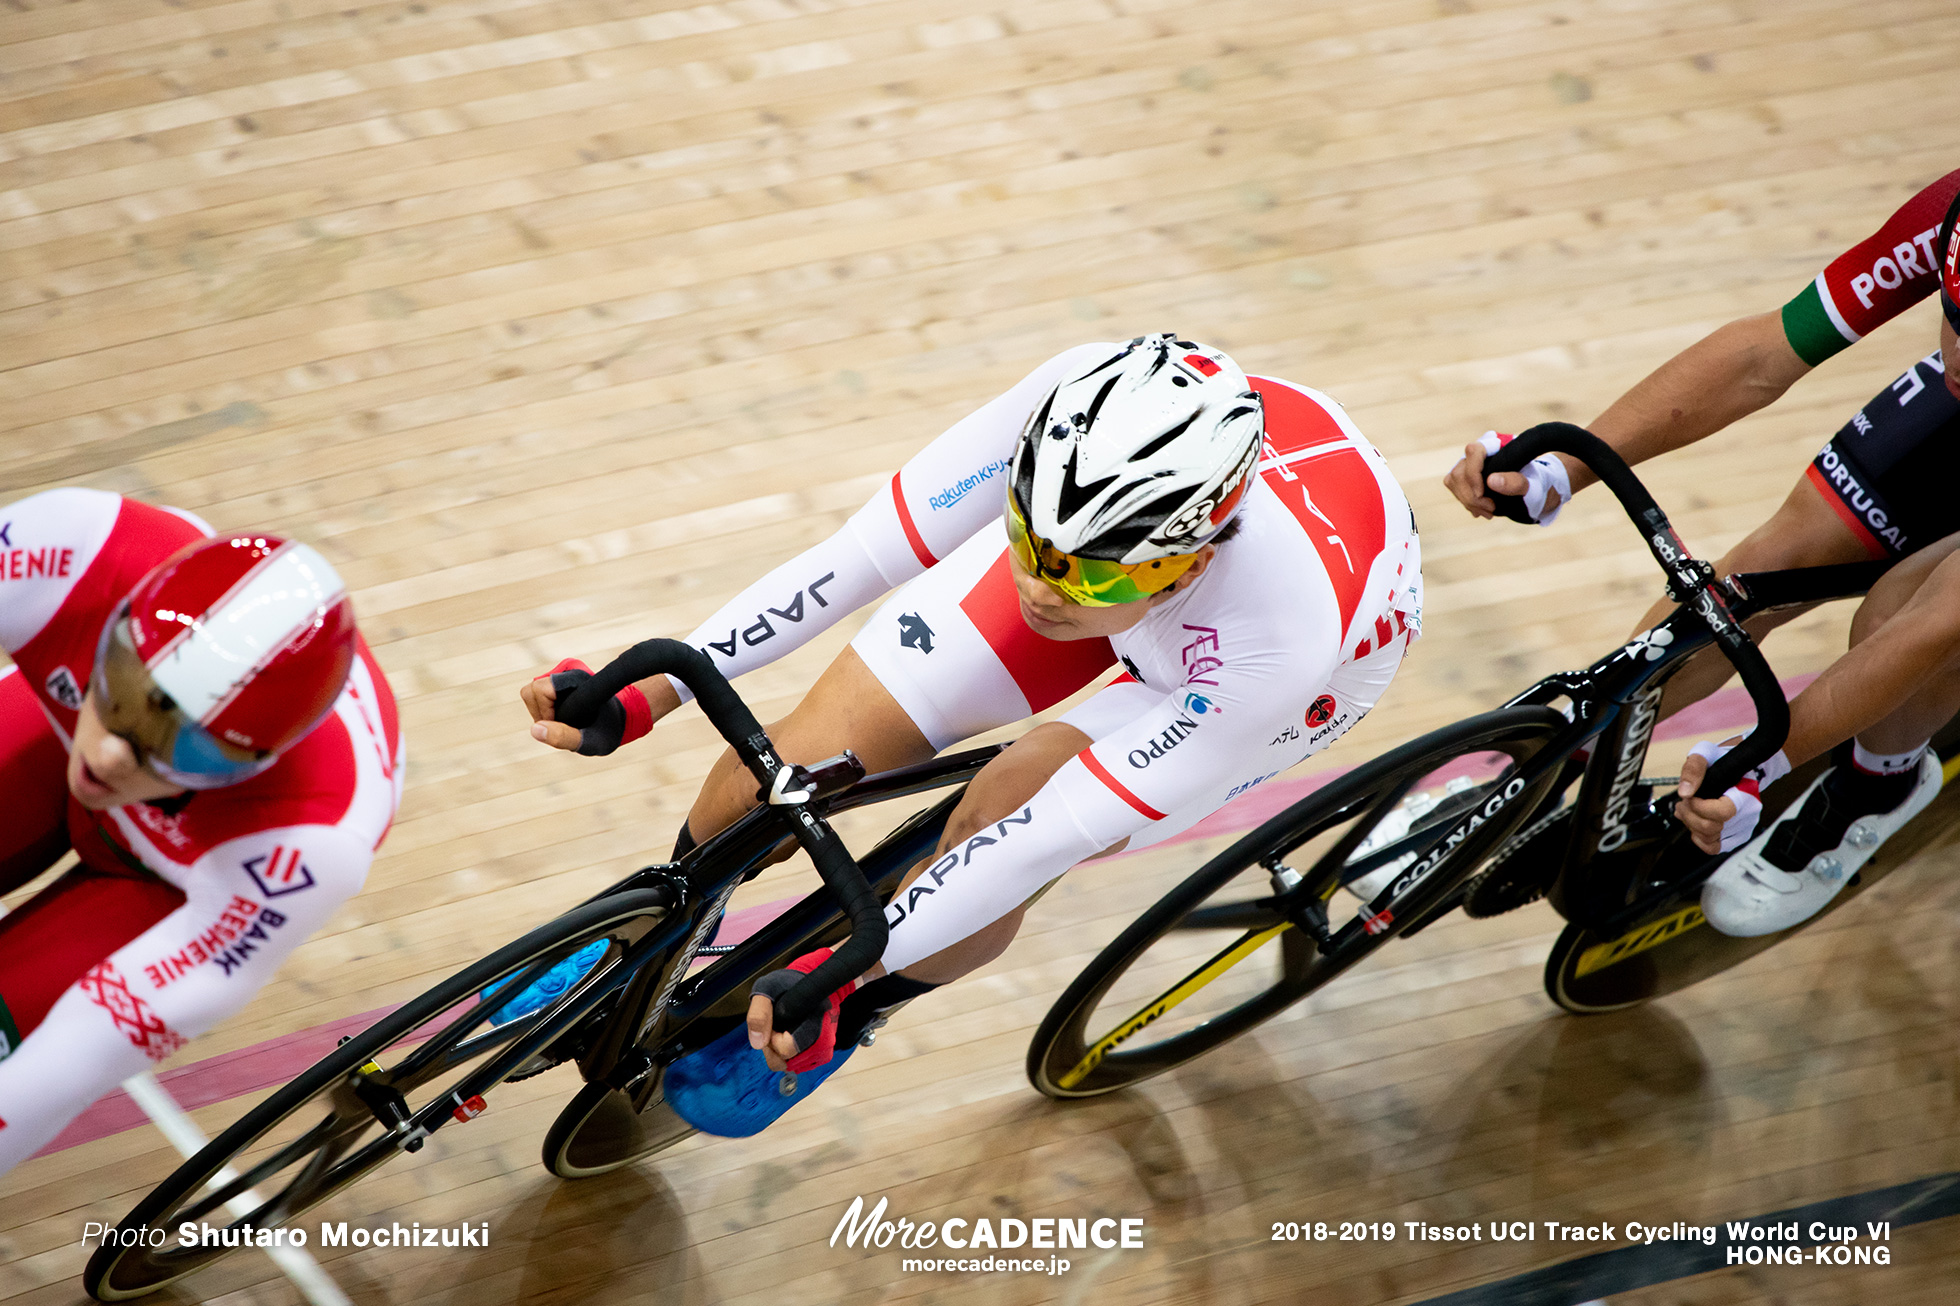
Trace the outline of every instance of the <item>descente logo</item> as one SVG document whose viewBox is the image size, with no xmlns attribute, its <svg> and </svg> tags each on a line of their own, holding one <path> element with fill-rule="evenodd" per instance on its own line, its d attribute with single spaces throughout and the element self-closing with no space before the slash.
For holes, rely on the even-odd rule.
<svg viewBox="0 0 1960 1306">
<path fill-rule="evenodd" d="M 1027 1219 L 951 1218 L 939 1222 L 887 1219 L 888 1199 L 882 1197 L 866 1214 L 864 1197 L 856 1197 L 834 1230 L 828 1244 L 834 1248 L 841 1238 L 845 1246 L 871 1250 L 897 1245 L 905 1249 L 928 1249 L 940 1245 L 959 1250 L 978 1248 L 1084 1249 L 1091 1248 L 1134 1250 L 1144 1248 L 1142 1218 L 1078 1218 L 1044 1217 Z"/>
</svg>

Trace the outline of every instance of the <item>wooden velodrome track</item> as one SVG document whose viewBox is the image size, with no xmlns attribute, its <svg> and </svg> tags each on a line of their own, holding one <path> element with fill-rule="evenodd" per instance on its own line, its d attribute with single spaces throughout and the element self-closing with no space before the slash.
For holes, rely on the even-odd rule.
<svg viewBox="0 0 1960 1306">
<path fill-rule="evenodd" d="M 1424 527 L 1428 629 L 1383 708 L 1307 771 L 1349 764 L 1604 651 L 1657 592 L 1652 564 L 1611 501 L 1589 494 L 1549 534 L 1469 520 L 1438 485 L 1466 438 L 1555 416 L 1582 421 L 1665 357 L 1728 318 L 1777 306 L 1920 185 L 1960 163 L 1960 15 L 1947 0 L 1349 0 L 1015 0 L 539 0 L 7 0 L 0 21 L 0 497 L 82 483 L 194 509 L 222 528 L 277 527 L 316 543 L 341 569 L 401 702 L 411 758 L 406 802 L 364 891 L 246 1011 L 163 1068 L 208 1133 L 265 1095 L 246 1050 L 297 1071 L 296 1035 L 389 1006 L 665 849 L 718 743 L 692 709 L 603 762 L 548 753 L 525 737 L 516 686 L 569 653 L 597 660 L 638 637 L 684 633 L 742 583 L 835 528 L 910 451 L 1059 348 L 1169 326 L 1339 397 L 1404 479 Z M 748 1143 L 700 1142 L 608 1179 L 564 1185 L 537 1167 L 538 1139 L 574 1082 L 565 1070 L 499 1092 L 488 1115 L 335 1200 L 327 1219 L 490 1223 L 489 1250 L 323 1251 L 323 1266 L 355 1302 L 1413 1302 L 1566 1259 L 1597 1246 L 1273 1243 L 1275 1221 L 1367 1219 L 1717 1222 L 1960 1170 L 1954 850 L 1941 840 L 1824 928 L 1680 997 L 1610 1020 L 1561 1017 L 1539 990 L 1556 917 L 1542 905 L 1487 923 L 1453 919 L 1210 1060 L 1113 1099 L 1062 1108 L 1025 1085 L 1020 1057 L 1048 1000 L 1141 903 L 1190 867 L 1218 838 L 1081 869 L 1051 893 L 1003 960 L 908 1012 L 815 1101 Z M 1692 545 L 1712 558 L 1771 510 L 1830 431 L 1936 340 L 1930 302 L 1821 369 L 1770 411 L 1645 472 Z M 83 1221 L 116 1219 L 178 1159 L 157 1131 L 113 1099 L 83 1132 L 0 1181 L 0 1299 L 76 1301 Z M 1081 1254 L 1063 1277 L 901 1273 L 900 1255 L 824 1245 L 857 1194 L 916 1216 L 1143 1216 L 1143 1252 Z M 1950 1218 L 1898 1229 L 1891 1268 L 1728 1269 L 1612 1297 L 1616 1303 L 1952 1301 L 1960 1244 Z M 178 1291 L 178 1300 L 292 1302 L 298 1295 L 265 1258 L 246 1254 Z M 855 623 L 740 684 L 765 721 L 787 709 Z M 1770 644 L 1781 675 L 1817 671 L 1843 644 L 1842 611 L 1814 614 Z M 747 886 L 738 907 L 802 891 L 800 862 Z"/>
</svg>

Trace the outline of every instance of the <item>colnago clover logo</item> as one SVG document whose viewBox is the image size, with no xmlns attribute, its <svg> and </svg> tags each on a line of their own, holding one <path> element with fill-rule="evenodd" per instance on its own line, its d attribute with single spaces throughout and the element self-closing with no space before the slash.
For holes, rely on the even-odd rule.
<svg viewBox="0 0 1960 1306">
<path fill-rule="evenodd" d="M 1166 540 L 1180 539 L 1193 535 L 1205 524 L 1213 510 L 1216 501 L 1211 497 L 1207 497 L 1185 507 L 1161 528 L 1159 535 Z"/>
<path fill-rule="evenodd" d="M 1656 628 L 1639 634 L 1627 645 L 1630 652 L 1643 655 L 1648 662 L 1658 661 L 1665 656 L 1668 648 L 1674 641 L 1673 632 L 1664 628 Z"/>
</svg>

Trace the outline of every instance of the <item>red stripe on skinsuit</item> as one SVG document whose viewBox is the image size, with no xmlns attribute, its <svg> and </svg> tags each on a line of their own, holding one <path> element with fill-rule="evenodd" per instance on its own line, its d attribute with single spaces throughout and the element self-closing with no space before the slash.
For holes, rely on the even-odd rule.
<svg viewBox="0 0 1960 1306">
<path fill-rule="evenodd" d="M 1114 793 L 1142 815 L 1151 820 L 1162 820 L 1166 816 L 1141 800 L 1115 778 L 1094 756 L 1092 749 L 1086 749 L 1077 755 L 1093 775 L 1105 783 Z"/>
<path fill-rule="evenodd" d="M 895 472 L 891 484 L 891 489 L 899 521 L 910 546 L 923 565 L 928 568 L 935 566 L 937 561 L 925 544 L 908 509 L 901 484 L 901 472 Z"/>
<path fill-rule="evenodd" d="M 1865 524 L 1851 511 L 1813 462 L 1806 469 L 1806 477 L 1827 504 L 1832 508 L 1874 559 L 1881 560 L 1889 556 L 1889 552 Z"/>
<path fill-rule="evenodd" d="M 1052 640 L 1032 631 L 1021 616 L 1020 604 L 1005 549 L 959 605 L 1028 701 L 1031 712 L 1040 712 L 1062 701 L 1094 680 L 1117 661 L 1108 639 Z"/>
</svg>

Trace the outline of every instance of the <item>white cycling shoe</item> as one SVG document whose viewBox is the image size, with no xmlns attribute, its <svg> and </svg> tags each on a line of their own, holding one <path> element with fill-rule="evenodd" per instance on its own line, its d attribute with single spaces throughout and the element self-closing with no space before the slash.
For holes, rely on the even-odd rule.
<svg viewBox="0 0 1960 1306">
<path fill-rule="evenodd" d="M 1778 827 L 1795 819 L 1831 772 L 1827 770 L 1779 817 L 1727 860 L 1704 885 L 1700 908 L 1711 926 L 1725 935 L 1754 938 L 1791 928 L 1821 911 L 1862 867 L 1882 843 L 1929 804 L 1942 788 L 1942 765 L 1930 749 L 1921 761 L 1916 783 L 1904 801 L 1890 811 L 1854 819 L 1836 849 L 1813 856 L 1801 871 L 1793 873 L 1771 864 L 1762 853 Z"/>
</svg>

